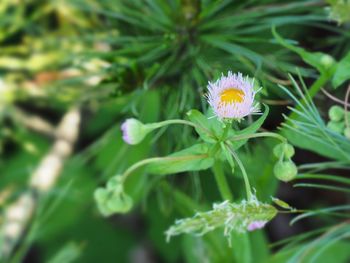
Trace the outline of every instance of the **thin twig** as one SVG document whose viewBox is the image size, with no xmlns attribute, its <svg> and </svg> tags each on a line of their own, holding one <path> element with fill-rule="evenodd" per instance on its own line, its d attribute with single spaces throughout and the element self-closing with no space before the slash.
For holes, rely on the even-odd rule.
<svg viewBox="0 0 350 263">
<path fill-rule="evenodd" d="M 350 106 L 350 104 L 346 103 L 343 101 L 334 96 L 329 93 L 323 88 L 321 89 L 324 94 L 333 101 L 338 103 L 342 105 L 345 105 Z"/>
</svg>

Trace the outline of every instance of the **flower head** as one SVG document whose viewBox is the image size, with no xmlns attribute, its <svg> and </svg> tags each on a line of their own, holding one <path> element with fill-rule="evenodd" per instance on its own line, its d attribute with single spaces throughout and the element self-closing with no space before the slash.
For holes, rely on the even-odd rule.
<svg viewBox="0 0 350 263">
<path fill-rule="evenodd" d="M 222 77 L 213 83 L 209 82 L 208 87 L 208 94 L 207 96 L 208 102 L 211 106 L 219 119 L 239 119 L 243 118 L 248 115 L 254 113 L 259 112 L 258 106 L 256 103 L 254 106 L 254 100 L 255 94 L 259 91 L 254 91 L 253 86 L 253 81 L 249 80 L 247 76 L 245 79 L 241 73 L 233 74 L 229 71 L 227 76 L 222 75 Z"/>
<path fill-rule="evenodd" d="M 132 118 L 126 120 L 122 123 L 121 128 L 123 135 L 122 137 L 125 142 L 129 144 L 134 145 L 139 143 L 142 141 L 149 131 L 143 123 L 136 119 Z"/>
</svg>

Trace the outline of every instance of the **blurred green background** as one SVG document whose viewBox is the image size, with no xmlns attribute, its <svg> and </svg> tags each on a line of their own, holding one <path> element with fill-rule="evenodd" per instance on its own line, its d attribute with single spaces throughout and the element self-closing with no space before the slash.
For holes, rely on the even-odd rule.
<svg viewBox="0 0 350 263">
<path fill-rule="evenodd" d="M 324 242 L 317 243 L 305 258 L 288 261 L 309 239 L 340 222 L 338 218 L 321 215 L 290 226 L 291 215 L 282 214 L 269 225 L 266 230 L 233 237 L 233 247 L 229 247 L 221 232 L 215 231 L 201 238 L 190 236 L 176 237 L 166 244 L 164 232 L 177 218 L 193 215 L 197 210 L 206 209 L 221 199 L 210 171 L 186 173 L 164 177 L 150 175 L 141 169 L 129 179 L 126 190 L 134 199 L 135 207 L 131 213 L 104 218 L 99 213 L 93 198 L 94 190 L 112 176 L 120 173 L 137 161 L 150 156 L 164 156 L 193 144 L 198 139 L 191 129 L 176 126 L 158 131 L 137 146 L 129 146 L 122 141 L 120 125 L 125 118 L 135 117 L 146 123 L 174 118 L 185 118 L 187 111 L 194 108 L 205 112 L 208 107 L 204 96 L 207 84 L 229 70 L 246 74 L 254 78 L 263 89 L 257 100 L 270 105 L 270 114 L 262 128 L 276 131 L 293 100 L 277 85 L 293 88 L 288 73 L 301 76 L 308 86 L 320 77 L 319 70 L 298 54 L 285 47 L 289 44 L 301 47 L 311 52 L 322 52 L 330 55 L 336 60 L 341 60 L 350 51 L 350 1 L 284 1 L 144 0 L 40 0 L 1 0 L 0 5 L 0 227 L 0 259 L 6 262 L 231 262 L 345 262 L 349 257 L 349 223 L 345 223 L 347 236 L 326 246 Z M 347 204 L 349 200 L 348 192 L 303 188 L 295 188 L 290 184 L 279 184 L 272 173 L 275 157 L 270 153 L 276 142 L 269 140 L 261 140 L 245 146 L 240 152 L 260 199 L 270 202 L 270 196 L 278 196 L 301 209 L 319 208 Z M 325 161 L 345 161 L 318 150 L 317 144 L 297 150 L 295 161 L 300 164 Z M 334 103 L 318 89 L 315 98 L 321 116 L 326 119 L 327 110 Z M 227 178 L 238 197 L 243 197 L 240 174 Z M 345 98 L 345 84 L 334 91 L 328 82 L 322 85 L 338 98 Z M 270 244 L 294 236 L 284 249 Z M 273 35 L 271 30 L 273 25 L 287 44 L 283 46 Z M 40 178 L 49 180 L 45 186 L 37 182 Z M 336 171 L 334 175 L 343 176 L 347 174 Z M 349 169 L 349 161 L 341 166 Z"/>
</svg>

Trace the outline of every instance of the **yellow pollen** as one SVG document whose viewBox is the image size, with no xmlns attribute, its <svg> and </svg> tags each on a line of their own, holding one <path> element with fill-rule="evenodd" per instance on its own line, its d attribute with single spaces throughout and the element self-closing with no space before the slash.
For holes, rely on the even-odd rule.
<svg viewBox="0 0 350 263">
<path fill-rule="evenodd" d="M 243 91 L 239 89 L 234 88 L 230 88 L 225 90 L 220 94 L 220 97 L 221 103 L 226 104 L 235 103 L 239 103 L 243 101 L 244 99 L 244 95 L 245 95 Z"/>
</svg>

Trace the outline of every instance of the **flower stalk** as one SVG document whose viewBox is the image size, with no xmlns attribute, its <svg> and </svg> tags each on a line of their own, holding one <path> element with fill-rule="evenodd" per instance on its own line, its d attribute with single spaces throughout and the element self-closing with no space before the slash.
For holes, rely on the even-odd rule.
<svg viewBox="0 0 350 263">
<path fill-rule="evenodd" d="M 213 166 L 212 170 L 213 170 L 216 181 L 221 195 L 224 201 L 225 200 L 232 201 L 233 199 L 232 193 L 230 189 L 226 178 L 222 167 L 222 164 L 217 161 L 216 161 Z"/>
</svg>

